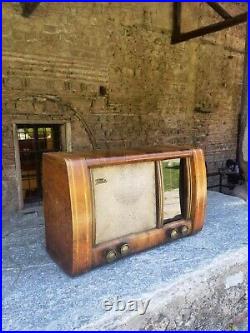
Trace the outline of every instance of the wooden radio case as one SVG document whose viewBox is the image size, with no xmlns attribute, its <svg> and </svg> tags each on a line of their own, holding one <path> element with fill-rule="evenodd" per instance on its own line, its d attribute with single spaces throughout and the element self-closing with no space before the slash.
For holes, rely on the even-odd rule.
<svg viewBox="0 0 250 333">
<path fill-rule="evenodd" d="M 48 153 L 43 155 L 43 196 L 45 220 L 46 246 L 49 253 L 64 270 L 72 276 L 89 270 L 94 267 L 175 239 L 192 234 L 202 229 L 204 220 L 207 192 L 206 171 L 203 153 L 201 149 L 193 149 L 169 146 L 123 151 L 100 151 L 81 153 Z"/>
</svg>

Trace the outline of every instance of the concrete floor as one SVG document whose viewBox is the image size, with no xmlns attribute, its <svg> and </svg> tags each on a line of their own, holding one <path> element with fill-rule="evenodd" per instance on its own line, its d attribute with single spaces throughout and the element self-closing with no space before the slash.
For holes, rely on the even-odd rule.
<svg viewBox="0 0 250 333">
<path fill-rule="evenodd" d="M 106 314 L 101 304 L 107 298 L 118 296 L 125 299 L 131 299 L 139 298 L 148 293 L 156 292 L 160 288 L 170 285 L 185 275 L 207 267 L 220 256 L 246 249 L 248 240 L 247 223 L 247 203 L 238 198 L 214 192 L 209 192 L 208 199 L 208 207 L 205 227 L 201 232 L 191 237 L 184 238 L 179 240 L 127 258 L 109 265 L 103 266 L 76 278 L 71 278 L 64 274 L 56 264 L 47 255 L 44 244 L 44 221 L 41 207 L 35 214 L 21 214 L 11 221 L 10 225 L 3 230 L 3 330 L 80 330 L 102 319 Z"/>
</svg>

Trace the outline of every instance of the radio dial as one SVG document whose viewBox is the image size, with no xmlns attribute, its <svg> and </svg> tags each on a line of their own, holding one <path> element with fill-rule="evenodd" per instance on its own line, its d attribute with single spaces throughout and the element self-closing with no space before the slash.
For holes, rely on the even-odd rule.
<svg viewBox="0 0 250 333">
<path fill-rule="evenodd" d="M 106 258 L 107 262 L 112 262 L 117 258 L 117 254 L 115 250 L 109 250 L 106 255 Z"/>
<path fill-rule="evenodd" d="M 129 252 L 129 245 L 125 243 L 125 244 L 122 245 L 120 249 L 121 256 L 122 255 L 127 255 Z"/>
<path fill-rule="evenodd" d="M 173 239 L 173 240 L 178 238 L 178 231 L 175 229 L 173 229 L 170 234 L 171 239 Z"/>
<path fill-rule="evenodd" d="M 184 234 L 184 236 L 187 235 L 189 232 L 189 228 L 187 226 L 183 226 L 181 230 L 183 236 Z"/>
</svg>

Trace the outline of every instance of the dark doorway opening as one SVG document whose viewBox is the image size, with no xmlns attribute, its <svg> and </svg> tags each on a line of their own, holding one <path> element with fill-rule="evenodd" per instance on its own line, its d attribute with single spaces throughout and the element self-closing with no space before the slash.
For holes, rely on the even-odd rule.
<svg viewBox="0 0 250 333">
<path fill-rule="evenodd" d="M 21 125 L 17 125 L 18 140 L 19 146 L 20 160 L 21 168 L 22 188 L 24 204 L 31 204 L 42 200 L 42 155 L 44 152 L 59 151 L 61 150 L 60 137 L 60 125 L 40 124 L 33 125 L 29 124 L 23 124 Z"/>
</svg>

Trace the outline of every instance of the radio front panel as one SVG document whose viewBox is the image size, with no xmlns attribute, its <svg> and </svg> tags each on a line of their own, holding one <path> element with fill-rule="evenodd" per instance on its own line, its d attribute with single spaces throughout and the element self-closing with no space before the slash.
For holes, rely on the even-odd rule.
<svg viewBox="0 0 250 333">
<path fill-rule="evenodd" d="M 107 263 L 126 256 L 194 233 L 202 229 L 204 221 L 206 202 L 206 173 L 203 152 L 199 149 L 178 149 L 164 147 L 149 149 L 144 151 L 120 153 L 103 152 L 79 154 L 53 153 L 45 154 L 43 163 L 44 183 L 44 204 L 47 250 L 59 265 L 70 275 L 75 275 L 86 271 L 96 266 Z"/>
</svg>

